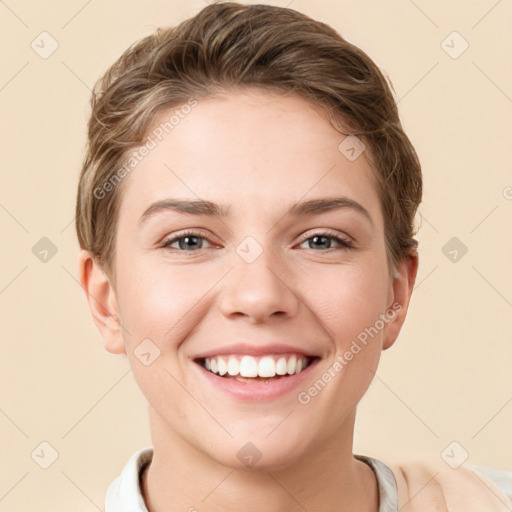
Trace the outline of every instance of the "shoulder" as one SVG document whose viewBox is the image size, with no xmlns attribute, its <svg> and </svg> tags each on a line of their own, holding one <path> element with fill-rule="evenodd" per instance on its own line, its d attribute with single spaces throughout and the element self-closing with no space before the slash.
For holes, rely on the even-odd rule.
<svg viewBox="0 0 512 512">
<path fill-rule="evenodd" d="M 476 476 L 481 478 L 481 474 L 482 475 L 490 480 L 499 487 L 502 492 L 506 495 L 509 500 L 512 500 L 512 470 L 504 470 L 491 468 L 480 466 L 469 466 L 469 469 L 473 470 Z"/>
<path fill-rule="evenodd" d="M 487 470 L 487 474 L 472 466 L 462 465 L 455 470 L 442 461 L 429 461 L 415 461 L 395 464 L 389 466 L 394 475 L 397 484 L 398 504 L 400 508 L 411 502 L 415 510 L 436 510 L 443 511 L 448 510 L 469 512 L 485 510 L 489 512 L 510 512 L 512 508 L 512 502 L 510 496 L 510 487 L 512 483 L 512 472 L 501 470 Z"/>
</svg>

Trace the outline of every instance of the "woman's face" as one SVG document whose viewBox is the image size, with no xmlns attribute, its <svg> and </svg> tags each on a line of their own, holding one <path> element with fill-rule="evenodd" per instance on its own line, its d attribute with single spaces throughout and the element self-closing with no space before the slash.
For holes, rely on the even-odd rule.
<svg viewBox="0 0 512 512">
<path fill-rule="evenodd" d="M 268 468 L 286 467 L 341 436 L 351 436 L 355 407 L 371 383 L 382 350 L 394 343 L 405 314 L 407 286 L 390 279 L 386 258 L 383 218 L 372 170 L 361 147 L 338 132 L 308 102 L 296 96 L 277 96 L 262 90 L 204 98 L 167 126 L 168 135 L 159 124 L 167 122 L 176 109 L 164 113 L 155 123 L 150 148 L 132 172 L 124 178 L 117 232 L 115 266 L 116 277 L 115 306 L 123 328 L 118 340 L 107 343 L 107 350 L 127 353 L 134 375 L 150 405 L 152 430 L 162 432 L 233 468 L 255 463 Z M 293 365 L 293 358 L 309 363 L 303 371 Z M 235 377 L 240 372 L 251 377 Z"/>
</svg>

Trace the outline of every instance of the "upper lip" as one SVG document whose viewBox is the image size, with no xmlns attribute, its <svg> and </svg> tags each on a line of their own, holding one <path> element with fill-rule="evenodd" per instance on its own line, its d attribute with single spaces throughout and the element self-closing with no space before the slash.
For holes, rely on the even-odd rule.
<svg viewBox="0 0 512 512">
<path fill-rule="evenodd" d="M 279 343 L 260 345 L 262 344 L 240 343 L 232 344 L 210 349 L 195 355 L 193 359 L 201 359 L 213 357 L 220 355 L 239 354 L 257 356 L 277 354 L 292 353 L 302 354 L 307 357 L 319 357 L 319 355 L 308 350 L 297 347 L 297 346 Z"/>
</svg>

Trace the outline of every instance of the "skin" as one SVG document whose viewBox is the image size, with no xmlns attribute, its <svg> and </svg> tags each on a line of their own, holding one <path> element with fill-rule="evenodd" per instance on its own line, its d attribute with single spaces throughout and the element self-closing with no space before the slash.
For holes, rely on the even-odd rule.
<svg viewBox="0 0 512 512">
<path fill-rule="evenodd" d="M 109 352 L 127 355 L 135 377 L 148 402 L 154 458 L 143 478 L 144 497 L 150 512 L 197 510 L 293 511 L 352 510 L 377 512 L 379 503 L 377 482 L 371 468 L 353 457 L 352 446 L 356 406 L 370 385 L 382 351 L 393 345 L 404 323 L 419 261 L 416 252 L 398 264 L 398 278 L 390 277 L 384 242 L 384 221 L 371 165 L 365 153 L 351 162 L 337 148 L 346 137 L 333 128 L 317 107 L 295 95 L 282 96 L 255 90 L 205 97 L 124 180 L 116 241 L 115 286 L 87 251 L 80 252 L 80 275 L 93 317 Z M 255 403 L 231 398 L 199 378 L 194 356 L 207 349 L 248 340 L 254 345 L 272 340 L 294 344 L 322 357 L 301 388 L 277 399 Z M 352 341 L 391 307 L 397 301 L 403 308 L 306 406 L 297 401 L 297 392 L 306 390 L 348 350 Z M 167 198 L 208 200 L 231 208 L 231 215 L 222 219 L 181 213 L 172 210 L 162 211 L 141 223 L 139 218 L 152 203 Z M 372 222 L 352 207 L 295 218 L 285 216 L 289 206 L 298 201 L 342 196 L 358 202 L 369 212 Z M 133 350 L 147 337 L 159 348 L 161 354 L 147 367 L 135 357 Z M 263 252 L 249 264 L 235 250 L 248 235 L 257 240 Z M 263 454 L 255 466 L 246 468 L 236 454 L 249 441 Z M 163 248 L 161 243 L 176 237 L 189 227 L 205 238 L 192 243 L 192 250 L 182 241 Z M 328 229 L 355 246 L 350 250 L 330 239 L 316 243 L 310 239 Z M 170 117 L 166 112 L 154 125 Z"/>
</svg>

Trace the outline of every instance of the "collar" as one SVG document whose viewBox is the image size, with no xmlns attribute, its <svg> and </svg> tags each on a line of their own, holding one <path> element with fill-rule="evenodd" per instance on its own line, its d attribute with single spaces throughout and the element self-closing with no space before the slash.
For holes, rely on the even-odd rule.
<svg viewBox="0 0 512 512">
<path fill-rule="evenodd" d="M 147 447 L 138 451 L 131 456 L 125 465 L 120 476 L 116 478 L 108 488 L 105 504 L 105 512 L 148 512 L 143 498 L 141 484 L 141 476 L 144 469 L 152 460 L 153 452 L 153 447 Z M 397 488 L 395 479 L 390 468 L 380 461 L 371 457 L 360 455 L 353 455 L 357 459 L 367 463 L 372 469 L 377 477 L 380 503 L 379 512 L 397 512 Z"/>
<path fill-rule="evenodd" d="M 152 460 L 153 452 L 153 447 L 147 447 L 138 451 L 131 456 L 125 465 L 120 476 L 115 479 L 109 487 L 107 491 L 105 503 L 105 512 L 148 512 L 142 494 L 140 477 L 145 466 Z"/>
<path fill-rule="evenodd" d="M 429 492 L 421 493 L 421 500 L 416 500 L 419 509 L 431 510 L 433 503 L 444 503 L 442 510 L 462 510 L 466 512 L 478 510 L 511 512 L 512 500 L 512 471 L 497 470 L 475 466 L 462 467 L 455 471 L 444 464 L 407 463 L 390 467 L 377 459 L 367 456 L 354 454 L 355 458 L 368 464 L 376 475 L 379 492 L 379 512 L 398 512 L 399 497 L 402 508 L 436 477 L 435 484 Z M 149 446 L 136 452 L 129 458 L 120 475 L 108 488 L 105 503 L 105 512 L 148 512 L 142 495 L 141 476 L 144 469 L 151 461 L 153 456 L 153 448 Z"/>
</svg>

